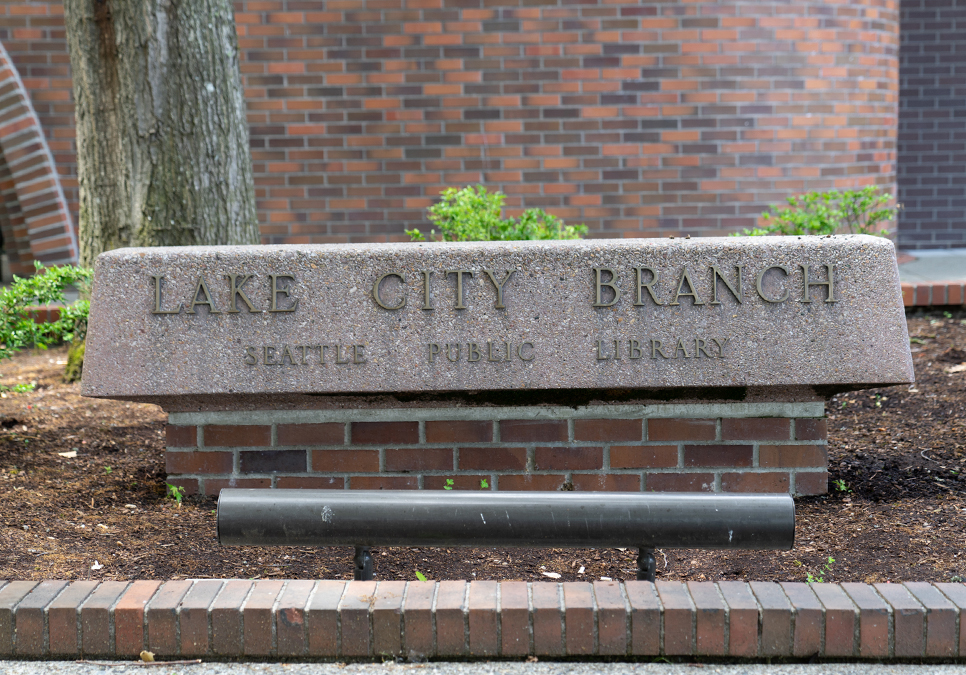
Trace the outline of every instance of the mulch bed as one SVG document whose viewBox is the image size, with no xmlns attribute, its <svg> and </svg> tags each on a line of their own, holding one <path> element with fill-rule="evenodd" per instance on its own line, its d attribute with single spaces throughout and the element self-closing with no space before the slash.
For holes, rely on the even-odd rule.
<svg viewBox="0 0 966 675">
<path fill-rule="evenodd" d="M 27 394 L 4 393 L 0 399 L 0 501 L 0 578 L 11 579 L 343 578 L 351 578 L 351 550 L 302 548 L 221 548 L 215 540 L 215 501 L 194 497 L 179 505 L 166 496 L 164 477 L 164 415 L 156 406 L 82 398 L 78 386 L 61 383 L 65 348 L 21 354 L 14 361 L 0 363 L 0 381 L 7 385 L 35 381 L 38 388 Z M 827 405 L 829 426 L 830 495 L 797 500 L 796 548 L 786 552 L 722 552 L 669 550 L 657 552 L 658 578 L 698 580 L 805 580 L 809 574 L 830 581 L 957 581 L 966 576 L 966 563 L 962 556 L 966 535 L 966 365 L 966 312 L 911 315 L 908 322 L 917 376 L 916 385 L 853 392 L 837 396 Z M 375 549 L 377 579 L 414 579 L 417 570 L 430 579 L 548 580 L 544 573 L 560 574 L 560 580 L 634 579 L 636 549 Z"/>
</svg>

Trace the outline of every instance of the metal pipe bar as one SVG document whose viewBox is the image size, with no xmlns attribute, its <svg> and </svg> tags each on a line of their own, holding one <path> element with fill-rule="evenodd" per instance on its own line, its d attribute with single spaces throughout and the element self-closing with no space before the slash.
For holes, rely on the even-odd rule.
<svg viewBox="0 0 966 675">
<path fill-rule="evenodd" d="M 505 492 L 223 489 L 219 496 L 217 523 L 219 542 L 224 545 L 353 546 L 603 547 L 738 549 L 790 549 L 794 541 L 795 508 L 791 496 L 752 494 Z"/>
</svg>

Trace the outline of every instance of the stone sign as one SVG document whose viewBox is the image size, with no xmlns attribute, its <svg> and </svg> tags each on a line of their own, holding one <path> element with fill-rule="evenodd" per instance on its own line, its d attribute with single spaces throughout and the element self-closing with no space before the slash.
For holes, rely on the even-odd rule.
<svg viewBox="0 0 966 675">
<path fill-rule="evenodd" d="M 888 240 L 865 236 L 833 236 L 474 243 L 155 248 L 114 250 L 97 258 L 83 382 L 84 395 L 156 402 L 176 410 L 179 397 L 213 401 L 230 396 L 584 389 L 750 388 L 773 392 L 808 386 L 820 397 L 834 390 L 911 382 L 913 374 L 894 249 Z"/>
</svg>

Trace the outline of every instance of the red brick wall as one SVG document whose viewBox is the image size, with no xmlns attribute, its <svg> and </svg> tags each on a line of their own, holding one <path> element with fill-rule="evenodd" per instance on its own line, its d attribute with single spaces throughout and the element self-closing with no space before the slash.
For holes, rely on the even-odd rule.
<svg viewBox="0 0 966 675">
<path fill-rule="evenodd" d="M 424 211 L 442 187 L 480 182 L 506 193 L 512 211 L 541 206 L 573 223 L 585 222 L 595 237 L 720 233 L 751 225 L 766 205 L 806 190 L 876 184 L 895 190 L 898 20 L 896 0 L 805 2 L 729 0 L 719 2 L 565 0 L 474 2 L 448 0 L 242 0 L 235 5 L 251 125 L 260 218 L 264 242 L 336 242 L 404 239 L 403 228 L 426 227 Z M 51 144 L 70 204 L 76 211 L 76 180 L 69 71 L 59 2 L 0 4 L 0 36 L 21 72 Z"/>
<path fill-rule="evenodd" d="M 311 423 L 169 425 L 167 429 L 167 481 L 185 487 L 187 493 L 217 494 L 224 487 L 368 489 L 445 489 L 629 491 L 789 492 L 795 494 L 822 494 L 827 490 L 826 424 L 823 418 L 664 418 L 638 419 L 530 419 L 359 421 Z"/>
<path fill-rule="evenodd" d="M 50 265 L 77 262 L 77 246 L 66 200 L 60 186 L 53 158 L 45 142 L 44 131 L 30 103 L 30 96 L 11 59 L 0 42 L 0 201 L 0 231 L 3 235 L 4 249 L 12 273 L 26 276 L 33 273 L 35 260 Z"/>
</svg>

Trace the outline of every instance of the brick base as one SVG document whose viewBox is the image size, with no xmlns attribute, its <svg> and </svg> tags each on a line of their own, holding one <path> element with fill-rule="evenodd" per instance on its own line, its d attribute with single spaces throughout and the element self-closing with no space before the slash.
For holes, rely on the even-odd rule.
<svg viewBox="0 0 966 675">
<path fill-rule="evenodd" d="M 579 408 L 489 408 L 171 413 L 167 430 L 167 469 L 169 482 L 184 487 L 187 493 L 215 495 L 224 487 L 287 488 L 643 491 L 776 492 L 803 495 L 827 492 L 826 422 L 822 403 L 763 403 L 759 404 L 673 404 L 649 406 L 590 406 Z"/>
<path fill-rule="evenodd" d="M 964 584 L 818 584 L 755 582 L 592 582 L 542 583 L 477 581 L 473 582 L 202 580 L 198 581 L 72 582 L 0 582 L 0 656 L 34 658 L 135 657 L 145 648 L 160 658 L 217 658 L 378 660 L 395 656 L 407 658 L 635 656 L 769 658 L 960 659 L 966 656 L 966 637 L 959 629 L 966 604 Z"/>
</svg>

